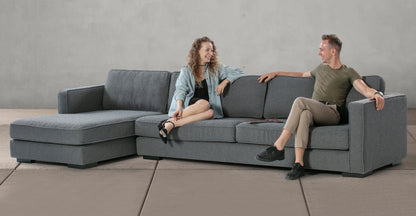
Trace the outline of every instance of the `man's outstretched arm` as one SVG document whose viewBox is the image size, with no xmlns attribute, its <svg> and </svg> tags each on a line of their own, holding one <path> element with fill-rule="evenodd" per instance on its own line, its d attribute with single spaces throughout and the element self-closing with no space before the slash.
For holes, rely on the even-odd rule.
<svg viewBox="0 0 416 216">
<path fill-rule="evenodd" d="M 382 110 L 385 102 L 383 97 L 378 91 L 374 89 L 369 87 L 362 79 L 356 79 L 353 83 L 354 88 L 360 93 L 371 100 L 376 100 L 376 109 L 378 110 Z"/>
<path fill-rule="evenodd" d="M 309 72 L 288 72 L 276 71 L 278 72 L 273 72 L 261 75 L 258 79 L 259 83 L 266 82 L 267 82 L 276 77 L 277 76 L 286 76 L 303 77 L 311 77 L 311 73 Z"/>
</svg>

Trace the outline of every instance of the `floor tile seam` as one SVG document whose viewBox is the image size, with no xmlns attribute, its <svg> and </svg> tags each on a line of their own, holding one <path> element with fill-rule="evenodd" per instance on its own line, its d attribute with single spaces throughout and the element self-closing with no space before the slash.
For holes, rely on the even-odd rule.
<svg viewBox="0 0 416 216">
<path fill-rule="evenodd" d="M 123 168 L 121 169 L 96 169 L 94 170 L 101 171 L 154 171 L 154 169 L 129 169 Z"/>
<path fill-rule="evenodd" d="M 396 168 L 392 168 L 387 170 L 386 168 L 386 171 L 416 171 L 416 168 L 412 169 L 413 168 L 407 168 L 399 169 L 401 168 L 394 169 Z"/>
<path fill-rule="evenodd" d="M 158 160 L 155 165 L 154 170 L 153 168 L 153 173 L 149 183 L 142 203 L 139 210 L 138 215 L 139 216 L 142 214 L 142 211 L 144 207 L 150 191 L 150 189 L 152 185 L 157 169 L 159 162 L 159 160 Z"/>
<path fill-rule="evenodd" d="M 20 165 L 22 163 L 18 163 L 15 167 L 15 168 L 11 170 L 9 174 L 0 182 L 0 186 L 3 185 L 3 184 L 16 170 Z"/>
<path fill-rule="evenodd" d="M 302 181 L 300 177 L 299 180 L 299 182 L 301 190 L 302 195 L 304 200 L 306 209 L 308 214 L 308 216 L 311 216 L 308 203 L 307 200 L 304 188 L 303 187 Z"/>
<path fill-rule="evenodd" d="M 388 171 L 416 171 L 416 168 L 412 169 L 413 168 L 404 168 L 402 169 L 398 168 L 396 169 L 392 169 Z"/>
<path fill-rule="evenodd" d="M 262 169 L 212 169 L 200 168 L 202 169 L 194 168 L 165 168 L 161 168 L 157 170 L 164 171 L 175 171 L 173 170 L 180 171 L 258 171 Z"/>
<path fill-rule="evenodd" d="M 115 169 L 89 169 L 84 171 L 149 171 L 149 172 L 154 170 L 152 169 L 131 169 L 123 168 L 119 169 L 113 168 Z M 40 171 L 55 171 L 72 170 L 82 170 L 80 169 L 64 169 L 66 168 L 58 169 L 45 169 L 27 168 L 23 168 L 16 170 L 19 171 L 33 170 Z"/>
<path fill-rule="evenodd" d="M 416 138 L 408 129 L 407 133 L 408 131 L 409 136 L 413 139 L 412 142 L 416 141 Z"/>
</svg>

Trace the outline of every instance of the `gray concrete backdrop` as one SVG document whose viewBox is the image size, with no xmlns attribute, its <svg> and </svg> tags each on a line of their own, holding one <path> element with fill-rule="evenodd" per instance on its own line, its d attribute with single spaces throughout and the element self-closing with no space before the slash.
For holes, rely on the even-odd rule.
<svg viewBox="0 0 416 216">
<path fill-rule="evenodd" d="M 309 71 L 321 62 L 317 54 L 321 35 L 325 33 L 337 33 L 344 42 L 341 58 L 343 63 L 353 67 L 362 75 L 380 75 L 385 79 L 388 92 L 399 92 L 407 94 L 409 107 L 416 108 L 416 74 L 414 70 L 416 63 L 415 45 L 413 43 L 416 38 L 416 0 L 351 0 L 345 1 L 323 0 L 214 0 L 208 1 L 192 0 L 0 0 L 0 108 L 57 108 L 57 94 L 60 89 L 104 83 L 109 69 L 143 69 L 176 71 L 186 64 L 187 54 L 194 39 L 206 35 L 216 42 L 221 62 L 229 65 L 242 68 L 246 74 L 261 74 L 277 70 L 296 71 Z"/>
</svg>

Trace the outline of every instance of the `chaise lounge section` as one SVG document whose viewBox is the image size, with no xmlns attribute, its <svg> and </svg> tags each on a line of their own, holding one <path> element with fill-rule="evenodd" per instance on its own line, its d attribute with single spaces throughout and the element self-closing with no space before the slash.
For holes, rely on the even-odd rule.
<svg viewBox="0 0 416 216">
<path fill-rule="evenodd" d="M 105 85 L 76 88 L 62 90 L 58 95 L 58 110 L 60 114 L 21 119 L 10 124 L 10 135 L 12 139 L 10 146 L 11 156 L 22 162 L 42 161 L 68 164 L 68 166 L 78 168 L 87 168 L 95 166 L 101 161 L 137 154 L 136 145 L 136 137 L 134 133 L 135 119 L 149 115 L 158 115 L 166 112 L 167 97 L 170 80 L 170 73 L 165 71 L 151 71 L 111 70 L 108 75 Z"/>
</svg>

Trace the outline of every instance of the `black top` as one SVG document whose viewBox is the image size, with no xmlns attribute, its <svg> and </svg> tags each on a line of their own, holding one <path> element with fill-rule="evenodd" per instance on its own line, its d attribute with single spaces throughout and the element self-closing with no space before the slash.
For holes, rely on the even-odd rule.
<svg viewBox="0 0 416 216">
<path fill-rule="evenodd" d="M 206 79 L 202 80 L 204 81 L 201 81 L 200 85 L 198 84 L 195 85 L 195 90 L 194 97 L 197 97 L 201 99 L 205 99 L 205 100 L 209 101 L 208 88 Z"/>
<path fill-rule="evenodd" d="M 204 99 L 208 101 L 209 101 L 208 88 L 207 83 L 205 78 L 200 84 L 196 83 L 195 88 L 195 90 L 193 98 L 190 100 L 189 105 L 193 104 L 200 99 Z"/>
</svg>

